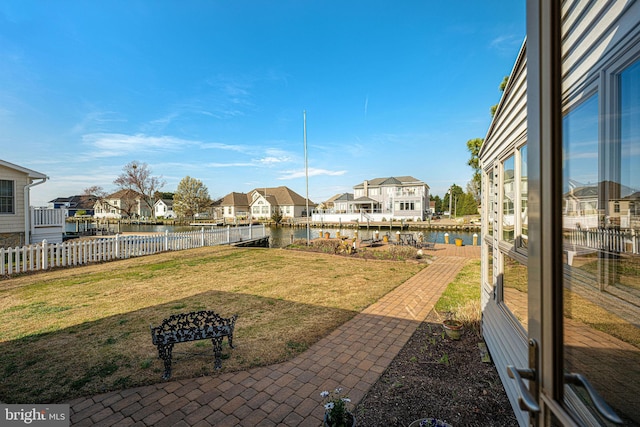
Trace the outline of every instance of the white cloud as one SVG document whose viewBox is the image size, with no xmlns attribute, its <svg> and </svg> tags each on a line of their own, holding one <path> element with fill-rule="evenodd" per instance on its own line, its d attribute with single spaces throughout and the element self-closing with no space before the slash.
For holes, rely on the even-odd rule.
<svg viewBox="0 0 640 427">
<path fill-rule="evenodd" d="M 88 157 L 99 158 L 120 156 L 126 154 L 140 152 L 167 151 L 171 151 L 183 148 L 186 145 L 193 145 L 194 142 L 178 138 L 167 136 L 162 136 L 158 137 L 141 134 L 130 135 L 114 133 L 95 133 L 82 136 L 83 142 L 92 147 L 92 151 L 87 153 Z"/>
<path fill-rule="evenodd" d="M 241 167 L 253 167 L 257 165 L 254 163 L 240 162 L 236 162 L 238 163 L 209 163 L 206 165 L 207 167 L 216 168 Z"/>
<path fill-rule="evenodd" d="M 213 149 L 233 151 L 240 152 L 247 152 L 251 150 L 248 147 L 239 145 L 234 145 L 215 142 L 211 143 L 200 143 L 200 147 L 204 149 Z"/>
<path fill-rule="evenodd" d="M 504 52 L 513 53 L 514 49 L 516 49 L 523 43 L 522 37 L 512 34 L 507 35 L 502 35 L 495 38 L 490 42 L 490 47 L 499 51 Z"/>
<path fill-rule="evenodd" d="M 346 174 L 347 170 L 332 171 L 324 169 L 314 168 L 310 168 L 308 171 L 308 176 L 340 176 Z M 301 178 L 306 176 L 305 170 L 295 170 L 291 171 L 282 171 L 283 175 L 277 179 L 281 180 L 285 180 L 296 179 Z"/>
<path fill-rule="evenodd" d="M 157 129 L 164 129 L 174 121 L 174 120 L 180 116 L 180 112 L 172 112 L 167 114 L 163 117 L 150 121 L 147 125 L 142 126 L 142 130 Z"/>
<path fill-rule="evenodd" d="M 277 157 L 269 156 L 259 159 L 258 162 L 260 163 L 268 166 L 281 163 L 287 162 L 291 161 L 289 157 Z"/>
<path fill-rule="evenodd" d="M 118 113 L 110 111 L 93 111 L 86 114 L 83 119 L 72 127 L 71 132 L 75 134 L 80 134 L 88 132 L 95 132 L 103 130 L 106 126 L 104 125 L 116 122 L 126 122 L 127 120 L 119 115 Z"/>
</svg>

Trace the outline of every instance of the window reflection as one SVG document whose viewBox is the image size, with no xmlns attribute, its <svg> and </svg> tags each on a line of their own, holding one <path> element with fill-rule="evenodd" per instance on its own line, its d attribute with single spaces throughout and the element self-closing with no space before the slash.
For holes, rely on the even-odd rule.
<svg viewBox="0 0 640 427">
<path fill-rule="evenodd" d="M 495 207 L 495 198 L 494 177 L 493 166 L 489 171 L 487 175 L 488 179 L 488 186 L 487 190 L 488 196 L 488 218 L 487 231 L 489 235 L 493 235 L 493 226 Z"/>
<path fill-rule="evenodd" d="M 494 264 L 493 245 L 489 244 L 490 243 L 485 243 L 486 252 L 487 256 L 487 262 L 483 265 L 485 265 L 485 277 L 488 283 L 488 288 L 493 289 L 495 284 L 494 275 L 494 267 L 493 269 Z"/>
<path fill-rule="evenodd" d="M 527 267 L 516 260 L 504 255 L 503 278 L 503 299 L 510 311 L 520 323 L 526 331 L 528 322 L 528 272 Z"/>
<path fill-rule="evenodd" d="M 598 110 L 598 94 L 593 95 L 566 115 L 563 122 L 563 213 L 564 293 L 565 371 L 584 374 L 607 402 L 622 416 L 632 423 L 640 423 L 640 412 L 632 396 L 640 396 L 640 281 L 640 216 L 638 210 L 640 194 L 640 63 L 637 62 L 617 76 L 613 76 L 619 95 L 606 97 L 616 100 L 615 113 L 602 118 Z M 599 137 L 599 121 L 619 131 L 617 137 Z M 565 396 L 566 400 L 582 394 L 581 389 L 571 389 Z"/>
<path fill-rule="evenodd" d="M 503 183 L 502 202 L 503 206 L 502 213 L 502 236 L 504 241 L 510 242 L 514 242 L 514 229 L 515 189 L 514 156 L 511 156 L 503 162 Z"/>
<path fill-rule="evenodd" d="M 521 236 L 520 243 L 522 247 L 527 247 L 528 243 L 528 202 L 527 204 L 528 196 L 528 178 L 527 155 L 527 147 L 523 146 L 520 150 L 520 222 Z"/>
</svg>

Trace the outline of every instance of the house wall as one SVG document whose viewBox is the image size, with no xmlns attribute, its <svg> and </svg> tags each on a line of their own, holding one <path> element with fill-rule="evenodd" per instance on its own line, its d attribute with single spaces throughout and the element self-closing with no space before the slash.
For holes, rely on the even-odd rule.
<svg viewBox="0 0 640 427">
<path fill-rule="evenodd" d="M 4 166 L 0 165 L 0 179 L 14 181 L 14 208 L 15 212 L 11 214 L 0 214 L 0 247 L 9 247 L 22 246 L 25 241 L 25 234 L 24 187 L 30 183 L 27 174 L 15 170 Z"/>
<path fill-rule="evenodd" d="M 519 409 L 517 384 L 507 376 L 506 365 L 527 366 L 528 360 L 526 329 L 522 326 L 519 319 L 510 310 L 516 310 L 506 305 L 501 299 L 502 290 L 500 285 L 503 274 L 502 263 L 506 255 L 501 249 L 502 225 L 513 227 L 515 215 L 505 219 L 503 212 L 505 188 L 514 183 L 505 182 L 501 161 L 516 154 L 516 150 L 526 144 L 527 115 L 526 88 L 526 56 L 524 48 L 520 53 L 504 92 L 495 116 L 486 136 L 480 155 L 483 172 L 483 185 L 482 216 L 483 220 L 481 294 L 481 304 L 483 311 L 482 331 L 508 396 L 520 425 L 526 425 L 528 420 L 527 413 Z M 512 254 L 516 252 L 512 244 L 505 253 Z M 519 313 L 520 316 L 527 316 L 525 307 L 525 313 Z M 512 199 L 514 188 L 511 188 Z"/>
<path fill-rule="evenodd" d="M 250 207 L 224 206 L 222 209 L 222 215 L 224 219 L 229 219 L 233 220 L 238 216 L 248 216 L 250 213 Z"/>
<path fill-rule="evenodd" d="M 542 290 L 549 294 L 557 283 L 536 283 L 527 281 L 527 264 L 535 262 L 542 246 L 533 234 L 528 246 L 522 239 L 526 225 L 520 216 L 522 203 L 527 202 L 526 187 L 505 188 L 504 160 L 513 155 L 515 160 L 515 178 L 519 178 L 518 151 L 527 141 L 527 109 L 526 57 L 523 49 L 518 58 L 480 153 L 481 166 L 483 171 L 482 232 L 482 266 L 481 299 L 483 314 L 482 331 L 520 426 L 528 425 L 528 414 L 519 409 L 517 383 L 508 377 L 505 366 L 525 367 L 529 364 L 527 337 L 538 330 L 551 330 L 548 318 L 541 319 L 540 307 L 528 307 L 528 289 Z M 569 31 L 563 35 L 563 62 L 562 67 L 563 113 L 567 113 L 598 90 L 599 148 L 606 147 L 615 131 L 607 126 L 614 114 L 608 114 L 618 95 L 613 84 L 615 73 L 639 58 L 640 46 L 640 32 L 638 22 L 640 2 L 577 2 L 567 1 L 563 8 L 562 22 Z M 637 375 L 623 367 L 622 358 L 599 361 L 599 356 L 592 355 L 593 360 L 598 360 L 597 369 L 581 373 L 588 377 L 596 371 L 605 373 L 606 381 L 594 381 L 597 375 L 589 379 L 609 403 L 620 408 L 630 407 L 628 414 L 637 414 L 637 405 L 631 405 L 617 391 L 613 392 L 604 384 L 637 384 Z M 513 280 L 513 264 L 525 270 L 525 291 L 517 292 L 507 284 Z M 540 164 L 552 160 L 552 153 L 543 158 L 535 157 L 528 153 L 528 167 L 541 171 Z M 510 218 L 503 213 L 505 194 L 508 190 L 514 194 L 509 198 L 515 203 L 514 214 Z M 564 368 L 571 371 L 570 363 L 577 363 L 580 353 L 573 348 L 574 355 L 564 354 Z M 564 216 L 562 227 L 571 228 L 579 221 L 583 228 L 586 221 Z M 608 297 L 612 307 L 622 303 L 603 293 L 593 298 L 600 303 Z M 583 404 L 565 389 L 565 397 L 583 411 Z M 565 266 L 563 281 L 566 290 L 573 290 L 567 284 L 578 287 L 570 282 L 567 271 L 573 271 Z M 511 242 L 504 238 L 505 226 L 513 227 L 514 238 Z M 599 332 L 582 336 L 582 342 L 590 342 Z M 638 353 L 636 349 L 623 356 L 630 359 Z M 600 425 L 600 422 L 584 422 L 580 425 Z M 547 203 L 552 195 L 545 194 L 542 201 Z M 637 315 L 637 306 L 627 307 Z M 518 305 L 515 297 L 518 292 L 521 298 Z M 571 306 L 565 305 L 562 309 L 571 311 Z M 622 309 L 617 315 L 624 316 Z M 624 395 L 633 393 L 625 390 Z M 589 290 L 599 288 L 593 285 Z M 540 323 L 548 325 L 541 328 Z M 637 283 L 637 274 L 633 280 Z"/>
<path fill-rule="evenodd" d="M 117 205 L 115 200 L 107 200 L 108 205 L 100 202 L 97 202 L 94 206 L 94 217 L 99 218 L 118 219 L 122 217 L 118 210 L 119 202 Z"/>
<path fill-rule="evenodd" d="M 302 217 L 304 213 L 306 210 L 306 206 L 293 206 L 291 207 L 294 211 L 293 217 Z M 310 204 L 309 211 L 312 211 L 313 209 L 311 205 Z"/>
<path fill-rule="evenodd" d="M 160 199 L 154 206 L 154 210 L 156 218 L 157 217 L 171 218 L 175 218 L 176 216 L 175 211 L 174 213 L 173 209 L 169 209 L 168 205 L 162 201 Z"/>
</svg>

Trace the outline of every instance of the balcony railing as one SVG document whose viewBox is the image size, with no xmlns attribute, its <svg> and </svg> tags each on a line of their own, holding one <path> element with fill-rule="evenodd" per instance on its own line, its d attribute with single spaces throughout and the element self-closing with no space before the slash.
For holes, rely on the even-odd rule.
<svg viewBox="0 0 640 427">
<path fill-rule="evenodd" d="M 64 210 L 60 209 L 38 208 L 31 208 L 31 224 L 32 228 L 51 227 L 64 227 L 65 223 L 65 214 Z"/>
</svg>

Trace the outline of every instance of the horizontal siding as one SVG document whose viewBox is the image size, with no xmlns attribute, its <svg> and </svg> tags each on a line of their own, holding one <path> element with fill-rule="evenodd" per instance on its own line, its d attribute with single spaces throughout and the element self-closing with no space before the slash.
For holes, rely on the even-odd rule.
<svg viewBox="0 0 640 427">
<path fill-rule="evenodd" d="M 484 141 L 481 153 L 481 163 L 483 168 L 496 159 L 506 149 L 526 140 L 527 110 L 526 95 L 527 91 L 526 78 L 526 56 L 522 50 L 515 66 L 506 89 Z"/>
<path fill-rule="evenodd" d="M 64 230 L 58 227 L 50 227 L 48 228 L 36 228 L 33 232 L 31 238 L 31 243 L 41 243 L 44 239 L 49 243 L 62 243 L 63 239 L 62 237 Z"/>
<path fill-rule="evenodd" d="M 565 99 L 573 92 L 579 90 L 598 80 L 600 70 L 604 68 L 605 63 L 610 61 L 623 51 L 622 44 L 627 42 L 631 33 L 639 33 L 637 18 L 640 14 L 640 3 L 632 0 L 625 1 L 620 0 L 606 2 L 606 9 L 601 7 L 605 2 L 577 2 L 575 7 L 568 9 L 569 14 L 565 19 L 565 29 L 568 33 L 563 40 L 563 87 Z"/>
<path fill-rule="evenodd" d="M 491 303 L 484 309 L 482 327 L 483 336 L 487 344 L 493 362 L 500 377 L 516 417 L 520 426 L 528 426 L 528 413 L 524 411 L 520 410 L 518 402 L 518 391 L 515 381 L 508 376 L 506 369 L 506 365 L 513 365 L 519 368 L 524 368 L 528 367 L 528 350 L 526 340 L 520 335 L 516 333 L 502 311 L 495 303 Z"/>
<path fill-rule="evenodd" d="M 482 291 L 483 318 L 482 325 L 483 335 L 512 407 L 520 426 L 528 426 L 528 414 L 520 409 L 518 403 L 518 392 L 515 381 L 507 376 L 506 365 L 512 365 L 522 368 L 528 366 L 528 352 L 526 340 L 516 328 L 497 303 L 493 297 L 493 283 L 495 279 L 483 280 Z M 480 154 L 481 166 L 484 169 L 497 163 L 508 149 L 511 154 L 514 147 L 526 141 L 527 115 L 526 51 L 524 46 L 513 69 L 506 88 L 491 125 L 488 131 Z M 497 245 L 498 241 L 494 239 L 493 246 Z M 493 256 L 493 253 L 487 253 L 486 256 Z"/>
<path fill-rule="evenodd" d="M 29 184 L 27 175 L 18 171 L 0 165 L 0 179 L 5 180 L 11 180 L 15 182 L 14 192 L 15 192 L 15 214 L 0 214 L 0 233 L 25 232 L 24 191 L 24 187 Z"/>
<path fill-rule="evenodd" d="M 615 73 L 620 70 L 612 67 L 622 67 L 626 65 L 621 61 L 613 63 L 631 51 L 632 43 L 640 43 L 640 26 L 637 21 L 640 14 L 640 1 L 626 0 L 604 1 L 567 0 L 562 3 L 564 36 L 563 41 L 563 65 L 562 69 L 563 99 L 567 105 L 578 100 L 581 94 L 588 94 L 601 80 L 603 69 L 608 73 Z M 483 281 L 482 293 L 483 313 L 483 334 L 495 364 L 520 425 L 527 425 L 527 414 L 519 409 L 516 384 L 506 373 L 507 364 L 522 368 L 528 367 L 527 340 L 501 305 L 492 298 L 490 281 Z M 482 168 L 486 169 L 500 161 L 506 153 L 511 154 L 515 146 L 525 141 L 527 120 L 526 101 L 526 56 L 523 48 L 516 62 L 509 82 L 486 136 L 480 155 Z"/>
<path fill-rule="evenodd" d="M 24 215 L 8 214 L 0 214 L 0 233 L 6 233 L 25 232 L 24 220 Z"/>
</svg>

